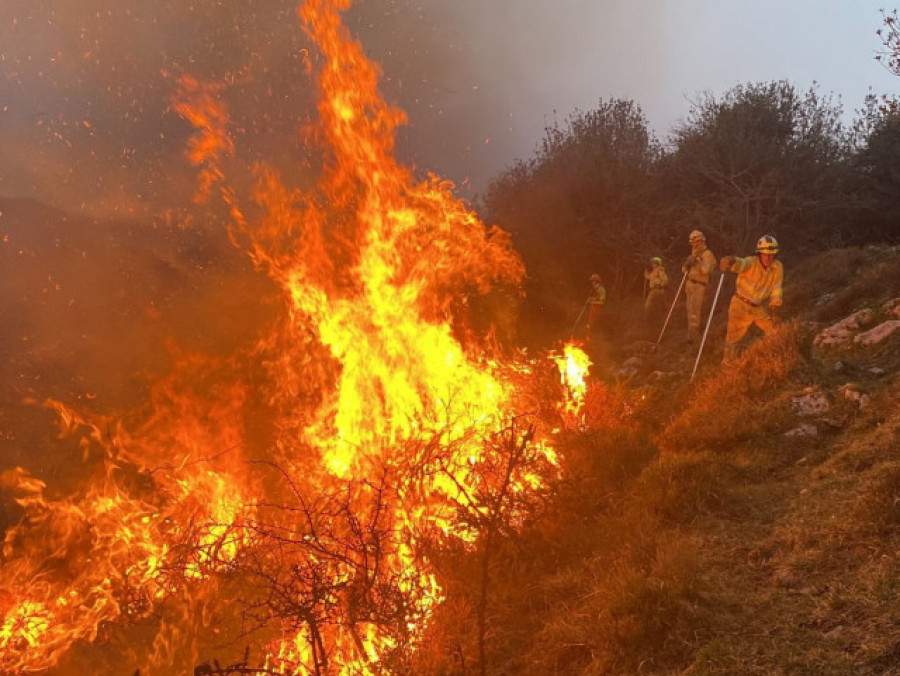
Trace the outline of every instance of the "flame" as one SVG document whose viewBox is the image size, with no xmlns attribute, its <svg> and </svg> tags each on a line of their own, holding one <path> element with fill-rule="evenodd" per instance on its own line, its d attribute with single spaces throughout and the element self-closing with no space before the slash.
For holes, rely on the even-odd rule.
<svg viewBox="0 0 900 676">
<path fill-rule="evenodd" d="M 555 461 L 554 450 L 532 427 L 520 428 L 523 411 L 515 380 L 530 369 L 495 360 L 461 328 L 467 295 L 520 284 L 525 270 L 503 230 L 487 227 L 453 193 L 453 185 L 434 176 L 419 181 L 393 158 L 394 135 L 406 116 L 383 101 L 376 88 L 380 74 L 340 22 L 349 0 L 307 0 L 298 13 L 319 54 L 303 53 L 318 76 L 320 96 L 316 154 L 323 169 L 304 189 L 286 186 L 276 170 L 261 163 L 254 167 L 255 187 L 247 197 L 231 184 L 222 163 L 234 154 L 224 87 L 183 77 L 173 106 L 198 129 L 186 153 L 199 172 L 197 202 L 221 198 L 229 209 L 231 238 L 283 292 L 284 314 L 251 352 L 224 363 L 184 354 L 173 376 L 154 387 L 149 409 L 133 427 L 84 415 L 59 402 L 46 402 L 58 413 L 62 433 L 79 435 L 85 458 L 102 456 L 104 471 L 82 494 L 55 501 L 43 498 L 43 483 L 21 476 L 16 484 L 29 519 L 7 533 L 0 577 L 0 672 L 42 670 L 58 665 L 78 642 L 95 643 L 109 625 L 155 621 L 157 638 L 134 657 L 150 673 L 171 673 L 175 654 L 197 655 L 196 639 L 184 634 L 250 625 L 264 636 L 266 668 L 281 674 L 375 674 L 391 651 L 416 647 L 443 592 L 420 547 L 424 537 L 454 538 L 471 548 L 479 542 L 479 524 L 500 508 L 512 524 Z M 264 365 L 262 402 L 271 425 L 264 444 L 246 435 L 249 390 L 241 360 Z M 579 417 L 589 362 L 581 350 L 569 345 L 559 363 L 569 416 Z"/>
<path fill-rule="evenodd" d="M 570 342 L 565 345 L 562 354 L 551 355 L 559 370 L 561 383 L 565 391 L 565 399 L 560 404 L 560 411 L 567 422 L 573 424 L 584 422 L 584 406 L 587 389 L 587 376 L 592 363 L 586 353 L 575 343 Z"/>
</svg>

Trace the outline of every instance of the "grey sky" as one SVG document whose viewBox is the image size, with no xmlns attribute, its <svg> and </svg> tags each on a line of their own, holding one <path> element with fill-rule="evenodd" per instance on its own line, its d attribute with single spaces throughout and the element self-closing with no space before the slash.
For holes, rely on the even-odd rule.
<svg viewBox="0 0 900 676">
<path fill-rule="evenodd" d="M 530 156 L 547 122 L 562 121 L 575 110 L 589 111 L 602 98 L 631 98 L 641 105 L 657 135 L 662 138 L 689 112 L 690 102 L 706 91 L 717 95 L 740 83 L 787 79 L 802 90 L 817 83 L 821 93 L 839 95 L 848 119 L 861 107 L 870 88 L 877 94 L 897 92 L 900 81 L 873 58 L 882 47 L 876 32 L 882 24 L 881 0 L 498 0 L 491 1 L 461 0 L 453 3 L 454 32 L 444 36 L 462 43 L 457 57 L 469 80 L 469 104 L 489 113 L 471 122 L 468 139 L 472 143 L 470 172 L 488 168 L 487 175 L 517 159 Z M 448 101 L 450 116 L 463 107 Z M 476 175 L 476 187 L 485 179 Z"/>
<path fill-rule="evenodd" d="M 898 80 L 874 60 L 882 18 L 878 0 L 359 0 L 345 19 L 384 70 L 384 93 L 409 113 L 410 123 L 397 140 L 401 160 L 452 179 L 467 198 L 484 189 L 489 179 L 514 161 L 531 157 L 546 125 L 595 106 L 601 98 L 631 98 L 641 105 L 658 137 L 664 138 L 701 92 L 720 94 L 738 83 L 787 79 L 803 90 L 817 82 L 821 92 L 840 95 L 848 115 L 861 106 L 870 86 L 876 94 L 896 92 Z M 284 167 L 296 161 L 298 128 L 311 104 L 311 91 L 297 56 L 305 40 L 296 19 L 297 0 L 118 0 L 2 0 L 0 12 L 0 197 L 28 195 L 56 205 L 105 213 L 139 213 L 184 191 L 190 170 L 183 162 L 183 143 L 189 130 L 167 105 L 180 74 L 230 83 L 231 106 L 247 147 L 259 158 L 281 153 Z"/>
</svg>

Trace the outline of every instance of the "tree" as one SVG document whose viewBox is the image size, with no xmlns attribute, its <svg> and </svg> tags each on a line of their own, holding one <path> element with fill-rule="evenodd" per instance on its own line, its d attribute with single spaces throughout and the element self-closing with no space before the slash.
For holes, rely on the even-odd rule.
<svg viewBox="0 0 900 676">
<path fill-rule="evenodd" d="M 874 97 L 869 100 L 865 116 L 865 134 L 863 142 L 855 156 L 854 167 L 856 171 L 854 186 L 854 192 L 860 212 L 856 232 L 858 243 L 877 241 L 895 242 L 900 240 L 900 154 L 900 111 L 883 105 L 876 105 Z"/>
<path fill-rule="evenodd" d="M 786 81 L 738 85 L 719 99 L 709 93 L 693 106 L 686 122 L 674 132 L 674 151 L 666 164 L 667 189 L 687 222 L 706 231 L 732 251 L 747 250 L 762 233 L 785 234 L 795 245 L 811 245 L 822 232 L 833 229 L 843 208 L 842 180 L 846 175 L 846 160 L 849 155 L 849 138 L 840 121 L 841 107 L 820 96 L 814 87 L 802 95 Z"/>
<path fill-rule="evenodd" d="M 542 322 L 565 326 L 573 320 L 572 305 L 581 301 L 590 272 L 601 272 L 613 297 L 626 288 L 637 251 L 647 244 L 647 233 L 654 227 L 653 198 L 653 175 L 661 150 L 639 106 L 630 100 L 615 99 L 601 102 L 594 111 L 573 113 L 563 124 L 550 124 L 533 160 L 517 163 L 490 184 L 482 205 L 487 222 L 496 222 L 512 233 L 515 246 L 522 255 L 529 273 L 527 308 L 535 319 L 540 311 Z M 579 299 L 567 304 L 563 299 Z"/>
</svg>

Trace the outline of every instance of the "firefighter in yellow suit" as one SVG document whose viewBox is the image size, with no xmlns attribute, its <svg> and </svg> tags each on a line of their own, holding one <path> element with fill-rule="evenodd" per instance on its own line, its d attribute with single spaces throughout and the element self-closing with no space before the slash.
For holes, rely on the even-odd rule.
<svg viewBox="0 0 900 676">
<path fill-rule="evenodd" d="M 589 297 L 589 307 L 586 328 L 589 336 L 600 328 L 600 321 L 607 298 L 607 293 L 603 283 L 602 276 L 598 273 L 593 273 L 590 277 L 591 289 Z"/>
<path fill-rule="evenodd" d="M 654 257 L 650 259 L 650 267 L 644 271 L 644 277 L 648 286 L 648 290 L 644 305 L 645 314 L 650 315 L 654 313 L 660 305 L 664 304 L 664 298 L 665 292 L 668 287 L 668 277 L 661 257 Z"/>
<path fill-rule="evenodd" d="M 647 287 L 647 292 L 644 304 L 644 325 L 653 338 L 661 322 L 661 313 L 664 312 L 666 291 L 668 287 L 668 277 L 662 259 L 654 256 L 650 261 L 650 267 L 643 272 Z"/>
<path fill-rule="evenodd" d="M 778 242 L 771 235 L 765 235 L 757 241 L 755 257 L 740 258 L 733 256 L 724 256 L 720 262 L 720 268 L 723 273 L 729 271 L 737 274 L 736 289 L 729 307 L 724 361 L 737 357 L 738 345 L 753 324 L 765 333 L 773 330 L 778 311 L 782 304 L 783 265 L 775 257 L 779 250 Z"/>
<path fill-rule="evenodd" d="M 692 342 L 700 342 L 700 327 L 703 303 L 710 278 L 710 273 L 715 269 L 716 261 L 714 254 L 707 247 L 705 235 L 700 230 L 693 230 L 688 237 L 691 247 L 691 253 L 685 261 L 682 267 L 682 273 L 686 273 L 685 288 L 685 294 L 688 324 L 688 340 Z"/>
</svg>

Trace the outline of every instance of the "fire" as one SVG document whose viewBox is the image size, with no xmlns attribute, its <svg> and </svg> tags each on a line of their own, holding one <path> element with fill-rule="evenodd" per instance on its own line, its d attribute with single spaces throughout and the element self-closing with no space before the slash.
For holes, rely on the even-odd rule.
<svg viewBox="0 0 900 676">
<path fill-rule="evenodd" d="M 562 354 L 552 355 L 557 365 L 560 373 L 560 379 L 565 391 L 565 400 L 560 404 L 561 412 L 566 420 L 571 423 L 579 423 L 584 421 L 584 415 L 583 411 L 587 387 L 586 378 L 592 363 L 586 353 L 574 343 L 568 343 L 564 346 Z"/>
<path fill-rule="evenodd" d="M 286 186 L 275 170 L 260 163 L 254 168 L 255 188 L 248 198 L 231 184 L 223 162 L 234 154 L 223 87 L 184 78 L 173 106 L 198 129 L 187 155 L 199 170 L 198 202 L 222 198 L 231 216 L 230 236 L 283 291 L 284 315 L 251 353 L 226 364 L 185 356 L 173 377 L 154 388 L 150 411 L 135 428 L 85 416 L 53 401 L 63 432 L 82 437 L 85 457 L 103 455 L 105 472 L 80 495 L 57 501 L 44 499 L 40 482 L 21 477 L 18 485 L 29 520 L 8 533 L 0 576 L 0 672 L 51 669 L 78 643 L 97 642 L 105 627 L 155 621 L 157 638 L 134 658 L 150 673 L 172 673 L 174 654 L 196 655 L 196 638 L 181 634 L 240 627 L 235 633 L 258 631 L 268 669 L 281 674 L 373 674 L 392 651 L 416 647 L 443 592 L 420 549 L 424 538 L 453 538 L 472 548 L 484 534 L 479 525 L 501 516 L 511 523 L 554 461 L 553 449 L 523 419 L 508 366 L 492 360 L 475 340 L 462 341 L 457 330 L 466 294 L 483 294 L 498 284 L 517 286 L 525 272 L 504 231 L 486 226 L 453 195 L 453 185 L 432 176 L 420 182 L 393 158 L 394 134 L 406 116 L 383 101 L 377 91 L 379 73 L 339 20 L 349 0 L 307 0 L 298 13 L 320 54 L 309 61 L 318 78 L 321 173 L 303 189 Z M 248 384 L 240 377 L 242 360 L 263 365 L 269 438 L 261 448 L 246 432 Z M 578 417 L 590 362 L 578 348 L 569 345 L 558 362 L 567 391 L 566 414 Z"/>
</svg>

